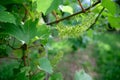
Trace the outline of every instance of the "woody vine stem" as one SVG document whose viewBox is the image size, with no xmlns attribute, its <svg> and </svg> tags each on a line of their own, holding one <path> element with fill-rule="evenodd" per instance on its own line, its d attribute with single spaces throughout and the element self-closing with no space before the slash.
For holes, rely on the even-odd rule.
<svg viewBox="0 0 120 80">
<path fill-rule="evenodd" d="M 94 7 L 101 2 L 99 1 L 101 0 L 98 1 L 89 7 L 85 9 L 84 10 L 83 12 L 83 10 L 73 14 L 63 18 L 56 20 L 52 22 L 46 23 L 48 25 L 56 24 L 57 23 L 67 19 L 79 14 L 84 13 L 86 13 L 84 11 L 89 11 L 90 8 Z M 81 4 L 80 1 L 79 3 Z M 78 0 L 78 1 L 79 1 L 80 0 Z M 81 6 L 82 8 L 82 5 Z"/>
</svg>

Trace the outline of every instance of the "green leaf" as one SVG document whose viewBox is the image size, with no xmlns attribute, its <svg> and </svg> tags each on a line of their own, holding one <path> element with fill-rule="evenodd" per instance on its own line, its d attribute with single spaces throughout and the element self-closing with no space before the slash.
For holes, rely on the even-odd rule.
<svg viewBox="0 0 120 80">
<path fill-rule="evenodd" d="M 62 0 L 53 0 L 53 1 L 51 5 L 47 10 L 45 14 L 47 14 L 54 10 L 56 10 L 58 7 L 62 2 Z"/>
<path fill-rule="evenodd" d="M 38 73 L 32 76 L 33 77 L 29 80 L 44 80 L 45 78 L 45 73 L 41 72 Z"/>
<path fill-rule="evenodd" d="M 10 0 L 4 1 L 6 0 L 0 0 L 0 4 L 3 5 L 13 4 L 17 3 L 15 4 L 20 4 L 26 1 L 24 0 Z M 28 1 L 29 0 L 27 0 L 27 1 Z"/>
<path fill-rule="evenodd" d="M 28 66 L 23 67 L 21 68 L 21 72 L 25 72 L 26 75 L 29 75 L 30 69 L 30 67 Z"/>
<path fill-rule="evenodd" d="M 120 17 L 109 16 L 108 19 L 108 20 L 110 23 L 112 27 L 116 28 L 120 28 Z"/>
<path fill-rule="evenodd" d="M 9 23 L 1 25 L 2 26 L 1 33 L 4 34 L 8 34 L 16 38 L 21 41 L 26 42 L 24 43 L 29 43 L 32 39 L 33 38 L 35 37 L 37 33 L 37 29 L 36 26 L 38 22 L 38 20 L 32 21 L 33 20 L 29 20 L 26 22 L 25 23 L 22 27 L 14 25 L 15 24 L 9 24 Z"/>
<path fill-rule="evenodd" d="M 6 9 L 4 6 L 0 5 L 0 11 L 5 11 Z"/>
<path fill-rule="evenodd" d="M 40 69 L 45 70 L 43 71 L 47 72 L 51 74 L 53 72 L 52 67 L 49 60 L 45 57 L 41 58 L 40 58 L 39 64 L 40 62 Z"/>
<path fill-rule="evenodd" d="M 6 63 L 4 60 L 2 63 L 2 65 L 0 65 L 0 80 L 11 80 L 11 76 L 12 77 L 16 78 L 15 77 L 13 70 L 17 67 L 19 67 L 19 65 L 18 61 L 14 61 L 8 60 L 10 61 L 6 61 L 10 63 Z M 12 80 L 14 80 L 13 78 Z"/>
<path fill-rule="evenodd" d="M 102 6 L 103 6 L 109 10 L 111 14 L 115 15 L 117 11 L 116 12 L 117 8 L 117 4 L 111 0 L 102 0 Z"/>
<path fill-rule="evenodd" d="M 1 11 L 0 14 L 0 22 L 4 22 L 13 23 L 15 24 L 15 20 L 16 20 L 14 16 L 9 12 L 5 11 Z"/>
<path fill-rule="evenodd" d="M 45 38 L 45 39 L 49 37 L 50 33 L 49 28 L 45 25 L 43 25 L 36 27 L 38 22 L 38 20 L 32 21 L 33 20 L 29 20 L 27 21 L 26 21 L 24 25 L 22 27 L 14 25 L 14 24 L 7 23 L 5 24 L 1 24 L 2 28 L 0 30 L 1 32 L 0 33 L 4 34 L 8 34 L 16 38 L 21 41 L 25 42 L 26 43 L 30 43 L 28 42 L 32 41 L 33 37 L 34 39 L 36 35 L 37 36 L 41 38 Z"/>
<path fill-rule="evenodd" d="M 37 29 L 36 26 L 38 22 L 38 20 L 32 21 L 33 20 L 28 20 L 24 25 L 23 27 L 24 33 L 23 32 L 24 37 L 23 41 L 25 41 L 27 43 L 33 38 L 35 37 L 37 33 Z"/>
<path fill-rule="evenodd" d="M 48 38 L 50 34 L 50 30 L 49 27 L 48 27 L 45 25 L 40 25 L 39 27 L 38 25 L 37 32 L 37 36 L 41 38 Z"/>
<path fill-rule="evenodd" d="M 54 0 L 37 0 L 37 11 L 39 12 L 43 12 L 45 14 L 47 10 L 51 5 L 53 1 Z"/>
<path fill-rule="evenodd" d="M 57 74 L 52 74 L 52 76 L 50 76 L 49 80 L 63 80 L 63 77 L 61 73 L 55 73 Z"/>
<path fill-rule="evenodd" d="M 29 80 L 28 77 L 27 78 L 25 73 L 27 72 L 21 72 L 19 73 L 18 73 L 15 79 L 16 80 Z"/>
<path fill-rule="evenodd" d="M 91 76 L 90 76 L 83 71 L 85 70 L 80 70 L 82 71 L 76 71 L 75 75 L 74 80 L 92 80 Z"/>
<path fill-rule="evenodd" d="M 25 34 L 24 36 L 22 28 L 13 24 L 7 23 L 5 24 L 1 24 L 2 28 L 0 29 L 0 33 L 3 34 L 8 34 L 18 39 L 19 40 L 23 40 L 25 37 L 24 38 Z"/>
<path fill-rule="evenodd" d="M 67 12 L 68 13 L 73 14 L 73 8 L 70 6 L 63 6 L 61 5 L 60 7 L 63 12 Z"/>
<path fill-rule="evenodd" d="M 61 1 L 62 0 L 37 0 L 37 11 L 39 12 L 43 12 L 44 14 L 48 14 L 49 13 L 53 10 L 57 9 Z"/>
</svg>

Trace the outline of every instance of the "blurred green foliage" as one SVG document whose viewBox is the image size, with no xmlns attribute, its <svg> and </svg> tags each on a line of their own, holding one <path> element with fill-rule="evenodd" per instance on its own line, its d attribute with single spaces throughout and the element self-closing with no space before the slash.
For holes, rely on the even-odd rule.
<svg viewBox="0 0 120 80">
<path fill-rule="evenodd" d="M 0 80 L 10 80 L 14 79 L 15 74 L 14 70 L 15 72 L 15 69 L 17 69 L 19 65 L 19 63 L 17 61 L 9 60 L 10 61 L 6 63 L 7 60 L 2 60 L 2 63 L 0 63 L 1 64 L 0 69 Z"/>
<path fill-rule="evenodd" d="M 84 49 L 90 44 L 94 44 L 95 55 L 95 59 L 98 67 L 97 69 L 100 79 L 105 80 L 114 80 L 120 79 L 120 67 L 119 63 L 120 57 L 120 36 L 119 38 L 120 30 L 120 7 L 118 1 L 108 0 L 102 0 L 100 3 L 100 0 L 81 0 L 81 3 L 86 12 L 82 11 L 81 6 L 77 1 L 80 0 L 8 0 L 10 1 L 1 0 L 0 3 L 0 66 L 0 80 L 63 80 L 64 78 L 61 73 L 55 73 L 53 68 L 57 68 L 57 64 L 61 61 L 64 54 L 74 53 L 71 55 L 77 54 L 76 51 Z M 92 79 L 88 74 L 83 71 L 76 71 L 74 80 L 90 80 Z M 89 66 L 89 61 L 86 61 L 81 64 L 83 66 Z M 56 22 L 51 22 L 54 21 Z"/>
<path fill-rule="evenodd" d="M 97 71 L 100 73 L 101 77 L 102 78 L 96 80 L 116 80 L 120 79 L 120 75 L 119 77 L 120 71 L 120 66 L 119 62 L 120 58 L 120 38 L 119 33 L 120 35 L 119 31 L 118 33 L 116 32 L 110 32 L 106 33 L 102 33 L 100 34 L 95 36 L 95 40 L 97 40 L 96 44 L 94 45 L 96 45 L 95 52 L 95 57 L 97 62 L 98 68 L 97 66 Z"/>
</svg>

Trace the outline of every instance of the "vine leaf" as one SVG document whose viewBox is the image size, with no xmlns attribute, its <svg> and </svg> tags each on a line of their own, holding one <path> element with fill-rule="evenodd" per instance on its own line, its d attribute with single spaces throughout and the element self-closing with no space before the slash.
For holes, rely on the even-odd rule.
<svg viewBox="0 0 120 80">
<path fill-rule="evenodd" d="M 66 6 L 60 5 L 60 7 L 63 12 L 67 12 L 68 13 L 73 14 L 73 8 L 70 6 Z"/>
<path fill-rule="evenodd" d="M 21 72 L 19 73 L 18 73 L 15 79 L 16 80 L 29 80 L 27 76 L 26 78 L 26 73 L 25 72 Z"/>
<path fill-rule="evenodd" d="M 17 23 L 14 21 L 16 20 L 14 16 L 15 15 L 13 15 L 9 12 L 5 11 L 1 11 L 0 14 L 0 22 L 4 22 L 7 23 L 5 22 L 11 23 L 15 23 L 13 24 Z"/>
<path fill-rule="evenodd" d="M 61 0 L 37 0 L 37 11 L 39 12 L 43 12 L 44 14 L 48 14 L 49 13 L 53 10 L 57 9 L 59 5 L 61 2 Z"/>
<path fill-rule="evenodd" d="M 50 30 L 49 27 L 48 27 L 45 25 L 41 25 L 37 27 L 37 36 L 41 38 L 48 38 L 50 34 Z"/>
<path fill-rule="evenodd" d="M 36 36 L 40 37 L 45 38 L 49 36 L 49 28 L 45 27 L 47 26 L 42 25 L 38 27 L 37 28 L 38 24 L 37 26 L 38 20 L 32 21 L 33 20 L 28 20 L 28 22 L 27 20 L 23 26 L 18 26 L 10 23 L 2 24 L 1 25 L 2 28 L 0 29 L 0 33 L 4 34 L 8 34 L 16 38 L 21 41 L 25 42 L 26 43 L 30 43 L 33 38 L 35 38 L 35 36 Z"/>
<path fill-rule="evenodd" d="M 36 36 L 37 30 L 36 25 L 37 27 L 38 20 L 32 21 L 33 20 L 29 20 L 23 25 L 23 29 L 24 33 L 23 31 L 24 39 L 22 40 L 26 42 L 29 43 L 31 39 L 32 39 Z"/>
<path fill-rule="evenodd" d="M 50 76 L 49 79 L 50 80 L 63 80 L 63 75 L 59 72 L 60 73 L 55 73 Z"/>
<path fill-rule="evenodd" d="M 80 70 L 82 71 L 76 71 L 74 78 L 74 80 L 92 80 L 91 76 L 89 76 L 86 72 L 85 74 L 84 70 Z"/>
<path fill-rule="evenodd" d="M 53 0 L 37 0 L 37 11 L 39 12 L 43 12 L 45 14 L 47 10 L 50 6 L 52 4 Z"/>
<path fill-rule="evenodd" d="M 0 26 L 2 26 L 1 33 L 6 34 L 8 34 L 16 38 L 21 41 L 24 41 L 25 43 L 29 43 L 31 39 L 35 37 L 37 30 L 36 26 L 37 22 L 38 21 L 27 20 L 29 21 L 25 22 L 26 23 L 22 26 L 17 26 L 13 24 L 7 23 Z"/>
<path fill-rule="evenodd" d="M 49 58 L 44 57 L 42 59 L 41 57 L 39 61 L 40 65 L 39 67 L 42 71 L 43 69 L 46 73 L 47 72 L 51 74 L 53 72 L 52 67 L 49 60 L 47 59 Z"/>
<path fill-rule="evenodd" d="M 23 34 L 23 32 L 22 28 L 13 24 L 7 23 L 5 24 L 1 24 L 2 28 L 0 29 L 0 33 L 3 34 L 8 34 L 18 39 L 19 40 L 21 40 L 25 38 Z"/>
<path fill-rule="evenodd" d="M 114 15 L 115 13 L 116 15 L 117 9 L 117 4 L 114 2 L 110 0 L 102 0 L 102 5 L 110 11 L 110 13 Z"/>
<path fill-rule="evenodd" d="M 50 6 L 47 10 L 45 14 L 47 14 L 54 10 L 56 10 L 58 7 L 62 2 L 62 0 L 53 0 L 52 4 Z"/>
<path fill-rule="evenodd" d="M 112 27 L 116 28 L 120 28 L 120 17 L 110 16 L 108 16 L 108 20 L 110 23 Z"/>
<path fill-rule="evenodd" d="M 24 0 L 10 0 L 4 1 L 6 0 L 0 0 L 0 4 L 3 5 L 13 4 L 18 3 L 16 4 L 21 4 L 26 1 Z M 29 0 L 25 0 L 27 1 Z"/>
<path fill-rule="evenodd" d="M 44 72 L 40 72 L 32 76 L 30 80 L 44 80 L 45 78 L 45 73 Z"/>
</svg>

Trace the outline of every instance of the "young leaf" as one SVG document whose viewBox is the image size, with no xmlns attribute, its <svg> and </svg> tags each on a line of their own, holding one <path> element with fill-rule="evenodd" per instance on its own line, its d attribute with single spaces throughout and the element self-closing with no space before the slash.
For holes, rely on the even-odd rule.
<svg viewBox="0 0 120 80">
<path fill-rule="evenodd" d="M 29 80 L 44 80 L 45 78 L 45 73 L 41 72 L 38 73 L 32 76 L 33 77 Z"/>
<path fill-rule="evenodd" d="M 54 0 L 37 0 L 37 11 L 39 12 L 43 12 L 45 14 L 47 10 L 51 5 L 53 1 Z"/>
<path fill-rule="evenodd" d="M 37 32 L 37 36 L 41 38 L 48 38 L 50 34 L 50 32 L 49 27 L 48 27 L 45 25 L 40 25 L 39 27 L 38 25 Z"/>
<path fill-rule="evenodd" d="M 39 12 L 43 12 L 44 14 L 48 14 L 49 13 L 53 10 L 57 9 L 61 1 L 62 0 L 37 0 L 37 11 Z"/>
<path fill-rule="evenodd" d="M 23 32 L 22 28 L 13 24 L 8 23 L 4 24 L 1 24 L 2 29 L 1 27 L 0 32 L 2 34 L 8 34 L 18 39 L 19 40 L 23 40 L 25 38 Z"/>
<path fill-rule="evenodd" d="M 52 4 L 50 6 L 47 10 L 45 14 L 47 14 L 54 10 L 56 10 L 58 7 L 62 2 L 62 0 L 53 0 Z"/>
<path fill-rule="evenodd" d="M 13 4 L 18 3 L 16 4 L 21 4 L 26 1 L 24 0 L 10 0 L 4 1 L 6 0 L 0 0 L 0 4 L 3 5 Z M 27 1 L 28 1 L 29 0 L 27 0 Z"/>
<path fill-rule="evenodd" d="M 74 78 L 74 80 L 92 80 L 91 76 L 89 76 L 86 72 L 85 74 L 84 70 L 80 70 L 82 71 L 76 71 Z"/>
<path fill-rule="evenodd" d="M 61 73 L 55 73 L 57 74 L 52 74 L 49 79 L 50 80 L 63 80 L 63 77 Z"/>
<path fill-rule="evenodd" d="M 9 12 L 5 11 L 1 11 L 0 14 L 0 22 L 4 22 L 13 23 L 15 24 L 15 19 L 14 15 L 13 15 Z"/>
<path fill-rule="evenodd" d="M 111 0 L 102 0 L 102 6 L 103 6 L 109 10 L 111 14 L 114 14 L 112 15 L 116 14 L 117 10 L 116 12 L 117 8 L 117 4 Z"/>
<path fill-rule="evenodd" d="M 19 73 L 18 73 L 15 79 L 16 80 L 29 80 L 28 77 L 27 78 L 25 73 L 27 72 L 21 72 Z"/>
<path fill-rule="evenodd" d="M 112 27 L 116 28 L 120 28 L 120 17 L 109 16 L 108 19 L 108 20 L 110 23 Z"/>
<path fill-rule="evenodd" d="M 24 25 L 23 27 L 24 33 L 23 33 L 25 38 L 23 39 L 25 42 L 29 42 L 30 40 L 36 36 L 37 30 L 36 26 L 38 22 L 38 20 L 32 21 L 33 20 L 28 20 Z"/>
<path fill-rule="evenodd" d="M 60 7 L 63 12 L 67 12 L 68 13 L 73 14 L 73 8 L 70 6 L 66 6 L 60 5 Z"/>
<path fill-rule="evenodd" d="M 49 60 L 45 57 L 42 58 L 41 57 L 39 61 L 40 65 L 40 67 L 39 65 L 40 69 L 41 69 L 45 71 L 46 72 L 50 73 L 51 74 L 53 72 L 52 67 Z"/>
<path fill-rule="evenodd" d="M 16 38 L 21 41 L 24 41 L 25 43 L 29 43 L 31 39 L 35 37 L 37 33 L 37 30 L 36 25 L 38 21 L 36 20 L 34 21 L 30 20 L 26 22 L 25 23 L 22 27 L 14 25 L 15 24 L 11 24 L 7 23 L 0 26 L 2 26 L 1 33 L 4 34 L 8 34 Z"/>
</svg>

